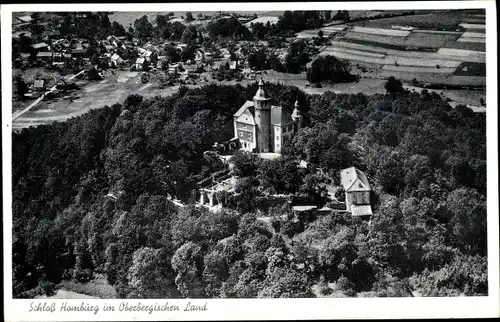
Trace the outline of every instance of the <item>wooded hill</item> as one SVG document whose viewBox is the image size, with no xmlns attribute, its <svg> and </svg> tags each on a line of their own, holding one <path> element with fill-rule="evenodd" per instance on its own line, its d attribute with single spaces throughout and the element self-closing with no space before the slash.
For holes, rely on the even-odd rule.
<svg viewBox="0 0 500 322">
<path fill-rule="evenodd" d="M 261 174 L 254 181 L 242 176 L 238 185 L 244 195 L 251 196 L 268 191 L 311 192 L 317 183 L 313 173 L 291 170 L 290 163 L 300 158 L 335 175 L 341 167 L 354 165 L 367 173 L 378 198 L 371 224 L 339 215 L 327 215 L 304 227 L 297 227 L 286 221 L 275 220 L 273 230 L 258 220 L 252 206 L 253 198 L 240 198 L 231 210 L 216 214 L 191 206 L 179 208 L 167 199 L 171 194 L 187 203 L 193 203 L 192 190 L 198 181 L 217 170 L 204 160 L 203 154 L 212 144 L 232 137 L 232 114 L 256 92 L 257 85 L 247 87 L 211 85 L 194 89 L 181 88 L 174 96 L 147 99 L 131 94 L 124 103 L 95 110 L 66 122 L 26 129 L 13 135 L 13 297 L 32 297 L 65 279 L 86 282 L 97 273 L 104 274 L 122 298 L 229 297 L 315 297 L 312 286 L 319 287 L 317 295 L 340 294 L 351 296 L 410 296 L 413 291 L 425 296 L 470 295 L 487 295 L 486 220 L 486 123 L 484 114 L 475 114 L 465 107 L 452 108 L 436 94 L 403 92 L 385 95 L 341 94 L 307 95 L 297 89 L 274 84 L 267 84 L 268 95 L 291 111 L 297 95 L 308 124 L 285 150 L 284 159 L 257 166 Z M 292 210 L 285 207 L 270 209 L 267 215 L 277 217 Z M 289 174 L 276 177 L 273 173 Z"/>
</svg>

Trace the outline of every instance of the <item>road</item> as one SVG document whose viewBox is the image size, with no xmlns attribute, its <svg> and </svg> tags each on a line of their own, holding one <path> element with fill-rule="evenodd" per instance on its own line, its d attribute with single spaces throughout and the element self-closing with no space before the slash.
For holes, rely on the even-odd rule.
<svg viewBox="0 0 500 322">
<path fill-rule="evenodd" d="M 14 114 L 13 113 L 12 121 L 14 121 L 21 116 L 29 111 L 39 103 L 41 102 L 46 95 L 56 90 L 57 85 L 57 81 L 56 84 L 52 87 L 46 92 L 41 95 L 40 97 L 27 107 L 24 109 Z M 72 80 L 76 77 L 84 72 L 86 70 L 83 70 L 78 73 L 74 75 L 73 75 L 66 80 L 70 81 Z"/>
</svg>

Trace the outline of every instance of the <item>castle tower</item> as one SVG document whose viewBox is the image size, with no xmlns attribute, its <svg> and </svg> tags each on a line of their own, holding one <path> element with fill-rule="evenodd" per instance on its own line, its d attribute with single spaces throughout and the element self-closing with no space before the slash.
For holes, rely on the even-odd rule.
<svg viewBox="0 0 500 322">
<path fill-rule="evenodd" d="M 271 100 L 266 95 L 263 87 L 264 85 L 261 78 L 258 84 L 259 88 L 253 98 L 254 102 L 255 110 L 255 121 L 257 128 L 257 152 L 261 153 L 264 152 L 271 152 L 270 144 L 271 116 L 270 117 L 271 104 Z"/>
<path fill-rule="evenodd" d="M 299 108 L 298 97 L 295 103 L 295 107 L 292 113 L 292 117 L 293 121 L 297 124 L 297 130 L 303 127 L 303 117 L 300 111 L 299 112 Z"/>
</svg>

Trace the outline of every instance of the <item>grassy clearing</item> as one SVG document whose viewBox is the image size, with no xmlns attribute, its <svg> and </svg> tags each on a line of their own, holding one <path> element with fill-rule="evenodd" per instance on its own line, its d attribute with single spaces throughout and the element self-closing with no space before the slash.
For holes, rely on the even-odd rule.
<svg viewBox="0 0 500 322">
<path fill-rule="evenodd" d="M 72 281 L 64 281 L 59 285 L 61 289 L 86 295 L 96 297 L 103 299 L 112 299 L 117 298 L 116 292 L 112 286 L 108 283 L 103 275 L 97 275 L 95 279 L 87 283 L 80 283 Z"/>
</svg>

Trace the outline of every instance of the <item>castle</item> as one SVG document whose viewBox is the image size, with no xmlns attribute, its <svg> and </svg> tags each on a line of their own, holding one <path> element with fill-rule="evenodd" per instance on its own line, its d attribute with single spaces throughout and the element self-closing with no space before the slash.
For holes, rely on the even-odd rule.
<svg viewBox="0 0 500 322">
<path fill-rule="evenodd" d="M 238 139 L 242 149 L 250 152 L 265 153 L 271 152 L 280 153 L 284 143 L 292 139 L 297 132 L 303 125 L 303 117 L 298 108 L 298 101 L 295 102 L 295 108 L 291 114 L 285 110 L 280 106 L 272 106 L 270 98 L 266 96 L 262 79 L 258 83 L 259 87 L 252 101 L 246 101 L 244 105 L 233 115 L 234 119 L 234 139 Z"/>
</svg>

